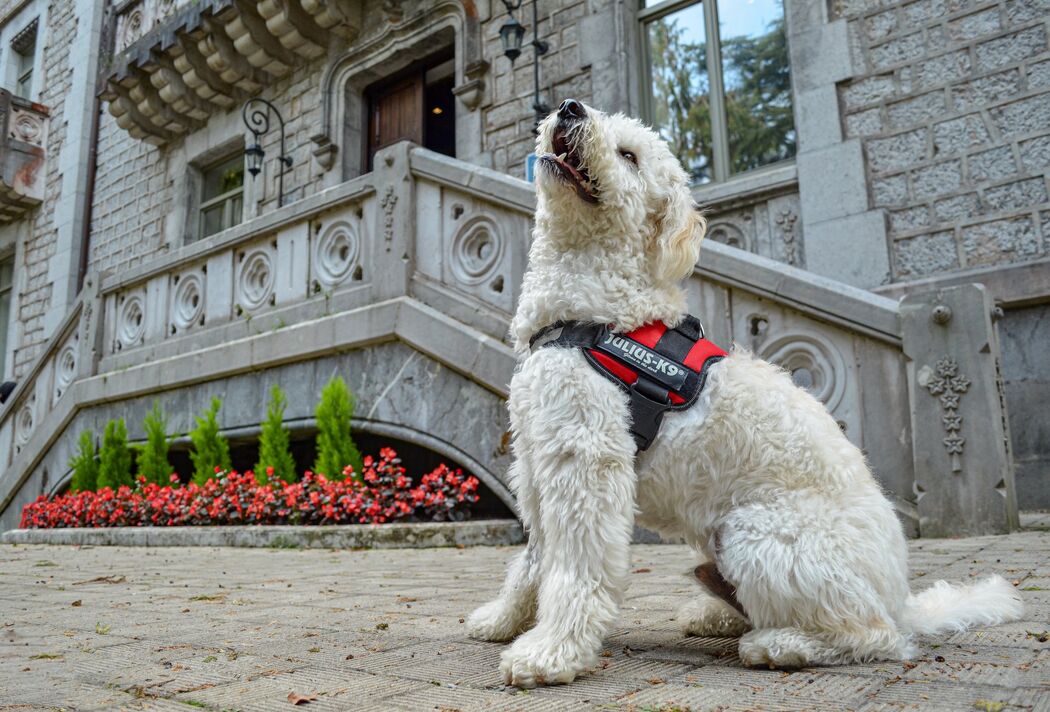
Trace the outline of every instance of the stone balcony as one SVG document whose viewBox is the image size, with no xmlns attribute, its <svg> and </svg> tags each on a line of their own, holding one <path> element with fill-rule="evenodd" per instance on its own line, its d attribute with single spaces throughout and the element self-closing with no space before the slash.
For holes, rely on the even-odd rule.
<svg viewBox="0 0 1050 712">
<path fill-rule="evenodd" d="M 133 0 L 117 7 L 110 28 L 112 35 L 112 56 L 102 94 L 118 124 L 134 137 L 159 146 L 203 126 L 212 113 L 229 110 L 299 65 L 325 54 L 333 37 L 351 42 L 360 30 L 363 0 L 200 0 L 194 3 L 177 0 Z"/>
<path fill-rule="evenodd" d="M 0 184 L 0 224 L 5 224 L 19 218 L 29 209 L 39 204 L 44 197 L 44 182 L 43 169 L 49 118 L 49 112 L 46 107 L 15 96 L 0 88 Z"/>
</svg>

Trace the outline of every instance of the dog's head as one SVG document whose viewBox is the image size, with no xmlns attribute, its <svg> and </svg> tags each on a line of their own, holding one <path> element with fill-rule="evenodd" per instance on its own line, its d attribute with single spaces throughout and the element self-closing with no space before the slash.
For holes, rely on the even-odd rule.
<svg viewBox="0 0 1050 712">
<path fill-rule="evenodd" d="M 647 251 L 653 276 L 659 281 L 676 281 L 690 273 L 697 260 L 706 223 L 691 198 L 687 175 L 666 144 L 654 131 L 635 120 L 619 114 L 609 115 L 569 98 L 540 124 L 537 142 L 538 167 L 536 183 L 551 231 L 585 241 L 589 236 L 637 242 L 639 248 Z"/>
</svg>

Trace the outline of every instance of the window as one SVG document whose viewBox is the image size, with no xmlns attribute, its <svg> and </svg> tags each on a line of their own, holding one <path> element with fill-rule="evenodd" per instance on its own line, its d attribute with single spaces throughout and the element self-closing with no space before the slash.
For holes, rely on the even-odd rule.
<svg viewBox="0 0 1050 712">
<path fill-rule="evenodd" d="M 11 44 L 15 74 L 15 83 L 14 94 L 19 97 L 28 100 L 32 99 L 33 79 L 36 50 L 38 21 L 34 20 L 12 39 Z"/>
<path fill-rule="evenodd" d="M 647 119 L 668 141 L 695 183 L 726 180 L 731 176 L 794 157 L 796 151 L 787 46 L 782 0 L 667 0 L 660 2 L 641 0 L 643 6 L 638 15 L 641 26 L 645 61 Z"/>
<path fill-rule="evenodd" d="M 12 299 L 13 273 L 13 258 L 0 260 L 0 378 L 6 373 L 7 335 L 8 334 Z"/>
<path fill-rule="evenodd" d="M 198 239 L 208 237 L 242 222 L 243 214 L 244 156 L 239 150 L 236 155 L 228 158 L 202 171 Z"/>
</svg>

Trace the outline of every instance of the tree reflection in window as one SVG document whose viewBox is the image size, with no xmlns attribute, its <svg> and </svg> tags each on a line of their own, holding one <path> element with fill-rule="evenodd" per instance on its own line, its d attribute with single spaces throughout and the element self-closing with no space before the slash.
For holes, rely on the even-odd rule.
<svg viewBox="0 0 1050 712">
<path fill-rule="evenodd" d="M 719 180 L 793 157 L 797 148 L 791 98 L 787 40 L 781 0 L 707 0 L 703 2 L 666 1 L 640 11 L 649 70 L 648 119 L 668 142 L 696 183 Z"/>
</svg>

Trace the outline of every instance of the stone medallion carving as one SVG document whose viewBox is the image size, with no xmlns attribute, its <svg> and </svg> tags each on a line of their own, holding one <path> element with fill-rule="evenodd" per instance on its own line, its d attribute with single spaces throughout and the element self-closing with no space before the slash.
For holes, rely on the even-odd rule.
<svg viewBox="0 0 1050 712">
<path fill-rule="evenodd" d="M 804 388 L 824 403 L 829 410 L 834 411 L 841 401 L 845 390 L 846 365 L 837 348 L 824 338 L 815 334 L 784 334 L 769 343 L 761 353 L 763 358 L 782 367 L 790 373 L 795 384 Z"/>
<path fill-rule="evenodd" d="M 12 111 L 11 130 L 11 136 L 17 140 L 32 144 L 38 145 L 42 143 L 44 123 L 41 116 L 37 114 L 19 110 L 14 108 Z"/>
<path fill-rule="evenodd" d="M 74 336 L 60 351 L 55 360 L 55 368 L 53 402 L 57 401 L 66 391 L 72 383 L 76 375 L 78 339 Z"/>
<path fill-rule="evenodd" d="M 117 349 L 132 347 L 141 343 L 145 329 L 145 309 L 142 297 L 138 294 L 125 297 L 120 305 L 117 320 Z"/>
<path fill-rule="evenodd" d="M 921 371 L 918 378 L 920 385 L 926 388 L 930 395 L 938 398 L 941 407 L 942 421 L 946 436 L 942 441 L 951 459 L 953 472 L 961 472 L 961 457 L 966 439 L 959 434 L 962 427 L 962 417 L 959 413 L 961 395 L 968 391 L 970 381 L 959 373 L 958 365 L 955 359 L 949 356 L 944 356 L 937 363 L 932 373 L 926 368 Z"/>
<path fill-rule="evenodd" d="M 313 258 L 317 280 L 325 287 L 333 287 L 342 283 L 351 275 L 360 258 L 360 241 L 357 229 L 346 220 L 337 220 L 324 227 L 316 241 Z"/>
<path fill-rule="evenodd" d="M 120 29 L 118 32 L 118 40 L 119 50 L 122 51 L 131 45 L 143 35 L 146 29 L 147 21 L 144 9 L 144 4 L 121 16 L 120 21 Z"/>
<path fill-rule="evenodd" d="M 750 242 L 741 228 L 729 222 L 715 222 L 709 226 L 707 233 L 708 239 L 741 249 L 746 250 L 751 250 Z"/>
<path fill-rule="evenodd" d="M 493 274 L 500 262 L 504 251 L 504 240 L 495 223 L 487 216 L 477 216 L 467 221 L 461 226 L 452 239 L 450 265 L 455 278 L 464 284 L 475 285 L 484 282 Z"/>
<path fill-rule="evenodd" d="M 32 435 L 35 426 L 36 414 L 36 398 L 33 394 L 23 402 L 19 409 L 15 418 L 15 440 L 16 444 L 19 449 L 25 446 Z"/>
<path fill-rule="evenodd" d="M 204 311 L 204 297 L 205 291 L 203 281 L 200 275 L 195 273 L 191 273 L 174 277 L 175 283 L 171 306 L 171 313 L 170 318 L 173 332 L 184 331 L 202 323 Z"/>
<path fill-rule="evenodd" d="M 272 259 L 270 252 L 264 249 L 258 249 L 248 253 L 242 253 L 241 267 L 237 283 L 236 303 L 244 309 L 251 311 L 258 309 L 269 302 L 273 294 L 275 282 L 275 276 Z"/>
</svg>

